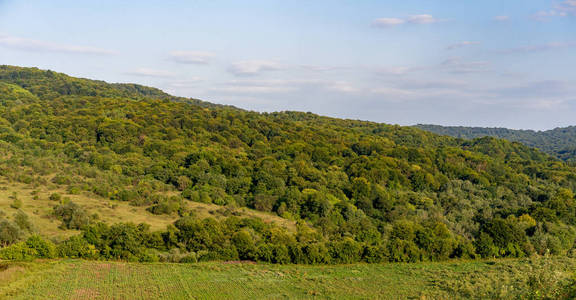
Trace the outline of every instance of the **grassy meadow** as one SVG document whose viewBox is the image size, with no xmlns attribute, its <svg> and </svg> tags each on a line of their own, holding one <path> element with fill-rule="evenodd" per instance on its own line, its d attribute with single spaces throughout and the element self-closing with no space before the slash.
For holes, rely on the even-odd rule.
<svg viewBox="0 0 576 300">
<path fill-rule="evenodd" d="M 576 260 L 567 258 L 532 259 L 406 264 L 360 264 L 325 266 L 281 265 L 258 264 L 238 262 L 219 262 L 188 264 L 153 263 L 149 264 L 74 260 L 59 260 L 28 262 L 5 262 L 0 264 L 0 298 L 23 299 L 309 299 L 495 299 L 556 299 L 567 295 L 567 289 L 576 266 Z"/>
</svg>

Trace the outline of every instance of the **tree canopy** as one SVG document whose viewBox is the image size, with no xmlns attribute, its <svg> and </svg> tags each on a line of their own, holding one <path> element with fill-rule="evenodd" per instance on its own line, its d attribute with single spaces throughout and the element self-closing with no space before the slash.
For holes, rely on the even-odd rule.
<svg viewBox="0 0 576 300">
<path fill-rule="evenodd" d="M 81 191 L 103 199 L 128 202 L 136 206 L 146 206 L 150 214 L 178 214 L 182 218 L 164 232 L 150 232 L 146 225 L 98 223 L 74 203 L 57 203 L 53 213 L 62 220 L 62 228 L 83 230 L 81 241 L 73 239 L 61 245 L 63 253 L 110 258 L 149 260 L 177 250 L 199 259 L 251 259 L 281 263 L 290 262 L 304 263 L 444 260 L 457 257 L 515 257 L 538 253 L 564 254 L 573 249 L 576 238 L 576 213 L 575 209 L 576 169 L 541 152 L 520 143 L 489 137 L 467 140 L 438 135 L 417 128 L 324 117 L 310 113 L 294 112 L 258 113 L 196 100 L 173 97 L 156 89 L 130 84 L 111 84 L 30 68 L 0 66 L 0 155 L 0 174 L 10 180 L 35 185 L 50 181 L 70 191 Z M 222 221 L 197 219 L 186 211 L 184 201 L 211 203 L 224 206 L 245 207 L 275 214 L 299 223 L 297 232 L 291 233 L 254 219 L 232 218 Z M 11 232 L 17 229 L 13 223 L 2 223 Z M 4 243 L 23 246 L 16 238 Z"/>
</svg>

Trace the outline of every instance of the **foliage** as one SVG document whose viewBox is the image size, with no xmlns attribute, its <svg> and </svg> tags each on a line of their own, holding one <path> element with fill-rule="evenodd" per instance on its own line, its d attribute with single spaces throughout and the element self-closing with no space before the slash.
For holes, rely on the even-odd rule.
<svg viewBox="0 0 576 300">
<path fill-rule="evenodd" d="M 28 238 L 25 242 L 21 242 L 13 244 L 7 247 L 0 249 L 0 259 L 13 260 L 29 260 L 37 258 L 53 258 L 57 257 L 57 249 L 54 243 L 43 239 L 39 236 L 33 235 Z"/>
<path fill-rule="evenodd" d="M 520 142 L 531 147 L 537 148 L 547 153 L 560 159 L 573 162 L 576 161 L 576 126 L 560 128 L 544 131 L 522 130 L 517 130 L 502 128 L 463 127 L 458 127 L 431 125 L 417 125 L 416 127 L 439 134 L 451 136 L 459 138 L 470 139 L 478 138 L 488 136 L 500 138 L 516 142 Z"/>
<path fill-rule="evenodd" d="M 53 215 L 62 221 L 62 229 L 80 229 L 87 245 L 70 242 L 71 250 L 61 249 L 64 256 L 84 256 L 92 244 L 97 258 L 147 261 L 170 257 L 169 252 L 190 253 L 191 260 L 259 260 L 277 263 L 336 263 L 392 261 L 411 262 L 483 257 L 523 257 L 535 254 L 565 254 L 574 248 L 576 237 L 576 168 L 521 144 L 489 137 L 467 140 L 433 134 L 416 128 L 330 118 L 298 112 L 257 113 L 195 100 L 173 97 L 155 89 L 134 85 L 110 84 L 37 69 L 1 66 L 0 71 L 0 154 L 7 159 L 0 160 L 0 175 L 10 182 L 20 182 L 34 187 L 49 184 L 75 194 L 83 193 L 101 199 L 104 204 L 120 200 L 146 208 L 147 213 L 182 216 L 173 229 L 151 233 L 145 224 L 97 224 L 85 209 L 55 193 L 48 197 L 57 202 Z M 253 219 L 201 220 L 190 217 L 186 208 L 189 201 L 254 209 L 273 214 L 298 222 L 300 229 L 293 233 Z M 18 234 L 5 234 L 3 245 L 13 244 L 23 238 Z M 7 221 L 1 224 L 10 233 L 16 226 Z"/>
<path fill-rule="evenodd" d="M 14 243 L 20 239 L 22 235 L 22 231 L 21 230 L 17 225 L 10 221 L 5 219 L 0 219 L 0 244 L 4 246 L 9 245 Z"/>
<path fill-rule="evenodd" d="M 68 203 L 55 205 L 53 214 L 62 221 L 62 227 L 69 229 L 80 229 L 90 224 L 91 218 L 87 213 L 84 208 L 78 205 L 73 202 L 66 202 Z"/>
</svg>

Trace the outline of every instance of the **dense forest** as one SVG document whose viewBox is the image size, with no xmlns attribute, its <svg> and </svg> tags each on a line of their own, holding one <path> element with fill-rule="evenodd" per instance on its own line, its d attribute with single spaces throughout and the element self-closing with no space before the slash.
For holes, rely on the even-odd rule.
<svg viewBox="0 0 576 300">
<path fill-rule="evenodd" d="M 105 201 L 127 202 L 136 207 L 146 207 L 148 214 L 178 215 L 180 219 L 161 231 L 151 231 L 149 224 L 107 224 L 61 194 L 48 195 L 54 204 L 52 216 L 60 220 L 62 230 L 75 230 L 79 233 L 61 241 L 35 233 L 26 215 L 17 209 L 22 205 L 14 195 L 13 212 L 0 212 L 0 259 L 23 259 L 37 257 L 74 257 L 144 261 L 255 260 L 276 263 L 320 263 L 440 261 L 453 258 L 520 257 L 536 254 L 571 255 L 575 253 L 576 229 L 576 168 L 520 143 L 489 137 L 467 140 L 434 134 L 417 128 L 331 118 L 300 112 L 258 113 L 196 100 L 173 97 L 155 89 L 131 84 L 114 84 L 70 77 L 63 74 L 31 68 L 0 66 L 0 175 L 10 181 L 35 186 L 57 184 L 71 194 L 83 193 Z M 214 203 L 223 207 L 244 207 L 275 214 L 298 224 L 293 232 L 258 219 L 232 215 L 225 219 L 199 218 L 187 210 L 185 202 Z"/>
<path fill-rule="evenodd" d="M 438 134 L 451 136 L 456 138 L 471 139 L 489 136 L 519 142 L 531 147 L 540 149 L 540 150 L 560 159 L 571 162 L 576 162 L 576 126 L 560 128 L 544 131 L 522 130 L 517 130 L 502 128 L 467 127 L 453 126 L 424 125 L 416 125 L 415 127 Z"/>
</svg>

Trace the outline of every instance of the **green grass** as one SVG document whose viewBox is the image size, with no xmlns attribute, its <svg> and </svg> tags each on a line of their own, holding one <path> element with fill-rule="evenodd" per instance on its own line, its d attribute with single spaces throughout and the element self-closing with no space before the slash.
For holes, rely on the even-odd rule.
<svg viewBox="0 0 576 300">
<path fill-rule="evenodd" d="M 509 299 L 528 292 L 530 279 L 539 278 L 546 285 L 540 293 L 550 292 L 554 284 L 565 282 L 576 267 L 576 259 L 556 258 L 552 259 L 537 259 L 407 264 L 362 264 L 331 266 L 276 265 L 220 262 L 192 264 L 171 264 L 157 263 L 149 264 L 68 260 L 21 263 L 15 262 L 0 264 L 0 298 L 23 299 L 268 299 L 300 299 L 304 298 L 333 299 L 455 299 L 494 298 Z"/>
</svg>

